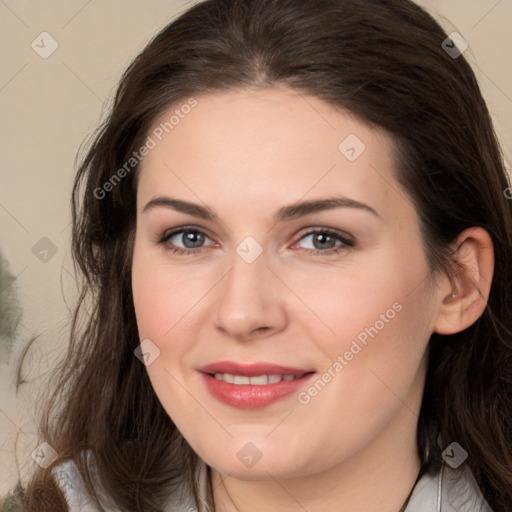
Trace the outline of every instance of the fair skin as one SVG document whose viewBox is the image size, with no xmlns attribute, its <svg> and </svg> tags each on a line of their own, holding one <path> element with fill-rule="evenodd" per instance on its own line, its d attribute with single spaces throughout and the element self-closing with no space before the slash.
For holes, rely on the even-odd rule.
<svg viewBox="0 0 512 512">
<path fill-rule="evenodd" d="M 443 275 L 430 280 L 416 211 L 394 176 L 392 141 L 385 133 L 315 98 L 283 89 L 224 91 L 196 97 L 199 104 L 154 147 L 141 163 L 137 194 L 137 225 L 133 258 L 132 283 L 140 340 L 151 339 L 161 354 L 146 368 L 160 402 L 196 453 L 212 468 L 215 505 L 218 512 L 301 511 L 397 512 L 413 487 L 420 465 L 416 447 L 416 429 L 425 379 L 428 339 L 434 331 L 444 334 L 457 332 L 472 324 L 484 310 L 493 271 L 492 244 L 486 231 L 477 228 L 461 233 L 459 255 L 470 271 L 458 274 L 456 284 Z M 263 362 L 314 370 L 313 378 L 300 391 L 307 391 L 330 367 L 332 379 L 305 404 L 295 392 L 261 409 L 243 409 L 221 402 L 207 390 L 198 368 L 222 361 Z M 301 217 L 274 222 L 273 217 L 282 206 L 340 195 L 371 208 L 345 206 L 313 212 Z M 209 207 L 217 216 L 206 220 L 159 203 L 143 211 L 149 201 L 166 196 Z M 377 332 L 332 378 L 333 366 L 363 331 L 378 324 Z M 353 162 L 338 150 L 339 143 L 354 133 L 367 147 Z M 326 249 L 316 241 L 312 230 L 328 229 L 356 241 L 352 247 L 334 237 Z M 248 235 L 257 241 L 262 253 L 249 264 L 236 250 Z M 181 226 L 206 233 L 202 245 L 192 245 L 182 233 L 161 239 Z M 262 457 L 250 468 L 236 454 L 249 442 Z M 376 324 L 398 302 L 400 311 Z M 173 246 L 190 251 L 187 256 L 165 250 Z M 176 105 L 154 123 L 154 127 L 171 116 Z M 483 296 L 476 293 L 474 283 L 480 286 Z M 325 251 L 342 247 L 338 253 Z"/>
</svg>

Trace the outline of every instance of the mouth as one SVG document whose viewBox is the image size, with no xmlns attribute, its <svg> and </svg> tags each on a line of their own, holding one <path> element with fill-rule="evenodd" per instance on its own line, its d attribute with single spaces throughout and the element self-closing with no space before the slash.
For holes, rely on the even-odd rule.
<svg viewBox="0 0 512 512">
<path fill-rule="evenodd" d="M 229 374 L 230 373 L 216 373 L 214 374 L 208 374 L 219 380 L 236 385 L 260 385 L 275 384 L 283 381 L 287 382 L 302 378 L 305 374 L 297 376 L 298 375 L 284 374 L 275 374 L 255 376 L 250 377 L 246 376 Z"/>
<path fill-rule="evenodd" d="M 273 403 L 286 397 L 306 385 L 316 372 L 313 370 L 288 367 L 265 363 L 244 364 L 232 362 L 221 362 L 202 367 L 199 371 L 209 393 L 216 399 L 223 403 L 237 408 L 248 409 L 257 409 L 266 407 Z"/>
</svg>

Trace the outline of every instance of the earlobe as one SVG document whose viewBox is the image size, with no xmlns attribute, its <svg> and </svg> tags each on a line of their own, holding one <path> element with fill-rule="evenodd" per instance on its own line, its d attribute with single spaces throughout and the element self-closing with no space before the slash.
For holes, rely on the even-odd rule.
<svg viewBox="0 0 512 512">
<path fill-rule="evenodd" d="M 456 257 L 461 266 L 456 268 L 449 292 L 445 290 L 440 290 L 440 298 L 437 317 L 435 322 L 434 331 L 439 334 L 454 334 L 463 330 L 475 323 L 485 310 L 490 292 L 494 268 L 494 253 L 492 240 L 487 231 L 479 227 L 465 229 L 457 238 L 457 246 Z"/>
</svg>

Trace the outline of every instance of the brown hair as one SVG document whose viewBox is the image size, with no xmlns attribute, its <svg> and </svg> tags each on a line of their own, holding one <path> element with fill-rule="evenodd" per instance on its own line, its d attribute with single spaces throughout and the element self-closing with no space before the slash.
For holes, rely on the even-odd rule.
<svg viewBox="0 0 512 512">
<path fill-rule="evenodd" d="M 78 170 L 73 195 L 73 255 L 85 280 L 73 320 L 68 352 L 57 370 L 56 386 L 41 423 L 40 436 L 57 450 L 59 457 L 47 470 L 38 468 L 24 492 L 26 511 L 67 510 L 50 474 L 51 468 L 69 458 L 77 463 L 93 495 L 100 484 L 115 505 L 129 511 L 160 511 L 167 494 L 188 482 L 200 504 L 193 471 L 198 459 L 160 404 L 144 367 L 133 354 L 139 343 L 130 279 L 136 200 L 136 170 L 128 174 L 99 200 L 96 193 L 142 144 L 156 118 L 172 106 L 194 95 L 236 88 L 287 86 L 349 111 L 393 135 L 397 151 L 397 177 L 419 212 L 426 255 L 432 271 L 451 272 L 453 243 L 459 233 L 470 226 L 483 226 L 492 237 L 495 254 L 495 272 L 486 311 L 472 326 L 453 336 L 431 336 L 429 365 L 417 435 L 419 456 L 424 464 L 439 462 L 438 433 L 447 444 L 456 440 L 469 454 L 467 462 L 488 502 L 496 512 L 506 512 L 512 500 L 512 203 L 503 194 L 509 185 L 492 123 L 474 74 L 463 55 L 453 59 L 441 46 L 447 35 L 429 14 L 409 0 L 209 0 L 196 4 L 161 31 L 124 72 L 110 114 L 96 134 Z M 99 478 L 94 482 L 81 455 L 86 448 L 94 452 Z"/>
</svg>

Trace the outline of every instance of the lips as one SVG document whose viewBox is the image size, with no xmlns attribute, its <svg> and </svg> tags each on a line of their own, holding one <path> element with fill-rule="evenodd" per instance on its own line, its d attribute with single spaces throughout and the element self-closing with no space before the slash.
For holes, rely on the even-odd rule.
<svg viewBox="0 0 512 512">
<path fill-rule="evenodd" d="M 315 372 L 307 368 L 296 368 L 266 363 L 257 363 L 245 364 L 226 361 L 208 365 L 199 369 L 203 380 L 209 392 L 218 400 L 233 407 L 249 409 L 263 408 L 297 391 L 309 381 Z"/>
</svg>

